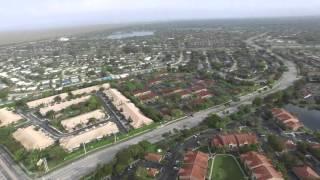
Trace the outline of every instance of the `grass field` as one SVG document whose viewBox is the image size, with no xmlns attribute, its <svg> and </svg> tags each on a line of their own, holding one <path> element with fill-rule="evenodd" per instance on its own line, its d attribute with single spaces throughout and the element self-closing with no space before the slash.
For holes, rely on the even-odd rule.
<svg viewBox="0 0 320 180">
<path fill-rule="evenodd" d="M 243 177 L 245 176 L 242 172 L 236 161 L 232 156 L 224 155 L 216 155 L 213 161 L 213 168 L 209 171 L 212 171 L 211 176 L 211 180 L 242 180 L 246 179 Z"/>
</svg>

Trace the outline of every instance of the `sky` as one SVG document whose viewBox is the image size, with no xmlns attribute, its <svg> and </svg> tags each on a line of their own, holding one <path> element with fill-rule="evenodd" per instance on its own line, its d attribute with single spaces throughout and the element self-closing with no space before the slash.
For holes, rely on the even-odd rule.
<svg viewBox="0 0 320 180">
<path fill-rule="evenodd" d="M 267 17 L 296 16 L 316 16 L 320 15 L 320 0 L 0 0 L 0 31 L 39 29 L 69 26 L 89 25 L 100 24 L 119 24 L 133 22 L 162 21 L 192 19 L 210 19 L 233 18 Z"/>
</svg>

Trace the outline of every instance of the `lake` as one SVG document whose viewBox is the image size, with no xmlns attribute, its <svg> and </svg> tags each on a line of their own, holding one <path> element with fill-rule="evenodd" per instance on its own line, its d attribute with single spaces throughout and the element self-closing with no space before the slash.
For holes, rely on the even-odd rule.
<svg viewBox="0 0 320 180">
<path fill-rule="evenodd" d="M 154 35 L 154 32 L 150 31 L 133 31 L 135 32 L 130 32 L 124 33 L 120 32 L 112 34 L 106 38 L 110 39 L 121 39 L 133 37 L 137 37 L 148 36 Z"/>
<path fill-rule="evenodd" d="M 314 130 L 320 130 L 320 111 L 318 110 L 312 110 L 305 108 L 304 108 L 290 104 L 288 105 L 287 105 L 283 108 L 297 116 L 304 125 L 308 128 Z"/>
</svg>

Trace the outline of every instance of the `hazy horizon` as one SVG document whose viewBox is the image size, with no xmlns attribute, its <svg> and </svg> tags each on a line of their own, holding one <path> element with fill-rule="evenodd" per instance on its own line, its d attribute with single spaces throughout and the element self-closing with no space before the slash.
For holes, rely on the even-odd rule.
<svg viewBox="0 0 320 180">
<path fill-rule="evenodd" d="M 0 9 L 0 32 L 6 31 L 31 30 L 66 27 L 90 25 L 103 24 L 118 24 L 157 21 L 185 20 L 190 19 L 218 19 L 241 18 L 281 17 L 312 16 L 316 16 L 320 15 L 318 11 L 320 8 L 320 1 L 316 0 L 300 1 L 302 0 L 284 0 L 280 1 L 276 0 L 216 0 L 192 0 L 188 1 L 178 0 L 155 0 L 151 1 L 147 0 L 132 1 L 128 0 L 119 0 L 115 1 L 107 0 L 48 0 L 44 1 L 38 0 L 30 0 L 28 1 L 16 0 L 2 2 Z"/>
</svg>

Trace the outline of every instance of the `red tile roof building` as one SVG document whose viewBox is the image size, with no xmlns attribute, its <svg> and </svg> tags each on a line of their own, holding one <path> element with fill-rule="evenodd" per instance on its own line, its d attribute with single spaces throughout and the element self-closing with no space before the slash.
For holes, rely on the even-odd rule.
<svg viewBox="0 0 320 180">
<path fill-rule="evenodd" d="M 144 159 L 148 161 L 159 162 L 161 161 L 163 157 L 162 156 L 162 155 L 155 153 L 147 153 L 144 157 Z"/>
<path fill-rule="evenodd" d="M 151 90 L 147 89 L 142 89 L 144 90 L 138 90 L 133 93 L 135 97 L 138 97 L 150 94 L 151 92 L 152 94 Z"/>
<path fill-rule="evenodd" d="M 183 100 L 184 99 L 191 97 L 192 95 L 191 91 L 184 89 L 186 90 L 184 90 L 180 92 L 179 93 L 179 94 Z"/>
<path fill-rule="evenodd" d="M 151 93 L 143 95 L 142 95 L 138 97 L 140 101 L 142 101 L 144 103 L 154 102 L 155 100 L 159 98 L 160 97 L 156 94 L 152 92 Z"/>
<path fill-rule="evenodd" d="M 249 133 L 238 133 L 236 134 L 223 134 L 217 135 L 213 138 L 211 142 L 212 146 L 217 147 L 222 147 L 235 148 L 240 147 L 245 145 L 256 144 L 258 143 L 256 135 Z"/>
<path fill-rule="evenodd" d="M 179 171 L 179 179 L 182 180 L 205 180 L 207 174 L 208 166 L 208 161 L 209 157 L 208 154 L 197 151 L 198 152 L 189 151 L 185 154 L 184 159 L 183 165 L 182 167 Z"/>
<path fill-rule="evenodd" d="M 162 79 L 158 77 L 154 79 L 153 79 L 148 82 L 149 86 L 160 84 L 162 81 Z"/>
<path fill-rule="evenodd" d="M 283 109 L 275 108 L 271 110 L 273 115 L 277 120 L 277 121 L 286 127 L 294 131 L 298 130 L 299 128 L 303 127 L 302 123 L 294 116 L 285 110 Z"/>
<path fill-rule="evenodd" d="M 147 168 L 147 175 L 150 177 L 155 177 L 158 173 L 159 175 L 159 169 L 153 168 Z"/>
<path fill-rule="evenodd" d="M 184 90 L 179 88 L 176 88 L 172 89 L 166 89 L 161 92 L 163 95 L 163 96 L 167 96 L 172 95 L 176 93 L 179 93 L 183 91 Z"/>
<path fill-rule="evenodd" d="M 240 158 L 244 165 L 246 169 L 247 170 L 248 170 L 251 177 L 251 179 L 260 180 L 283 180 L 283 177 L 281 173 L 277 171 L 271 163 L 271 162 L 267 157 L 262 154 L 252 151 L 247 153 L 240 155 Z"/>
<path fill-rule="evenodd" d="M 195 93 L 199 93 L 204 91 L 208 91 L 208 89 L 203 86 L 195 86 L 191 88 L 192 92 Z"/>
<path fill-rule="evenodd" d="M 301 180 L 319 180 L 320 178 L 320 177 L 313 169 L 308 166 L 304 165 L 306 166 L 293 167 L 295 168 L 292 169 L 295 175 Z"/>
<path fill-rule="evenodd" d="M 198 96 L 202 99 L 204 99 L 212 97 L 212 94 L 206 90 L 207 91 L 201 91 L 195 94 Z"/>
</svg>

